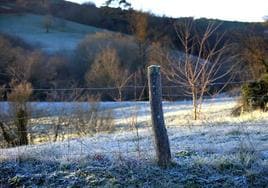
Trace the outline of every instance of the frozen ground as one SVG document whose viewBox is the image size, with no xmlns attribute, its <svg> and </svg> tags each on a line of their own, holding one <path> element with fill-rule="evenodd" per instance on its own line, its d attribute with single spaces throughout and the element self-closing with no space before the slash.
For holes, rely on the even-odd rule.
<svg viewBox="0 0 268 188">
<path fill-rule="evenodd" d="M 94 34 L 97 32 L 103 32 L 104 30 L 93 27 L 88 26 L 65 20 L 57 18 L 53 18 L 52 26 L 48 34 L 43 26 L 44 15 L 42 16 L 31 14 L 24 14 L 20 15 L 16 14 L 9 14 L 7 15 L 0 15 L 0 32 L 8 34 L 12 36 L 16 36 L 21 38 L 32 45 L 38 46 L 43 50 L 47 52 L 55 52 L 65 50 L 74 50 L 79 42 L 88 34 Z"/>
<path fill-rule="evenodd" d="M 230 116 L 231 109 L 237 104 L 233 98 L 222 98 L 214 100 L 207 100 L 203 107 L 203 113 L 199 121 L 191 120 L 191 101 L 177 102 L 164 102 L 164 110 L 174 165 L 167 170 L 162 170 L 155 166 L 153 162 L 155 160 L 154 147 L 150 125 L 149 106 L 147 102 L 134 103 L 130 102 L 114 103 L 100 103 L 103 109 L 112 109 L 117 122 L 126 125 L 133 123 L 133 117 L 137 117 L 136 121 L 139 125 L 138 136 L 136 129 L 120 129 L 113 133 L 100 133 L 90 137 L 70 139 L 63 142 L 48 143 L 0 150 L 0 157 L 2 161 L 0 168 L 11 171 L 1 177 L 2 181 L 7 180 L 16 185 L 32 185 L 26 177 L 32 176 L 36 178 L 34 174 L 39 173 L 37 180 L 42 179 L 43 183 L 51 185 L 56 182 L 74 183 L 74 185 L 111 186 L 115 185 L 122 186 L 131 185 L 141 187 L 159 186 L 170 187 L 184 186 L 193 187 L 218 187 L 222 186 L 229 187 L 266 187 L 268 182 L 268 113 L 257 111 L 245 114 L 239 117 Z M 44 108 L 51 112 L 54 108 L 54 116 L 63 106 L 71 114 L 74 104 L 68 103 L 37 103 L 31 104 L 40 109 Z M 48 167 L 47 171 L 34 169 L 34 165 Z M 81 106 L 86 109 L 86 103 L 75 103 Z M 30 168 L 27 175 L 25 168 Z M 47 180 L 42 173 L 47 173 Z M 85 173 L 82 178 L 80 173 Z"/>
</svg>

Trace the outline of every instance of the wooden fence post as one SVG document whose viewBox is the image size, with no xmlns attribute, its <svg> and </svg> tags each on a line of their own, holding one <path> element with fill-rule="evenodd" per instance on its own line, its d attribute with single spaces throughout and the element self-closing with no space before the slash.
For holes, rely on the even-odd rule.
<svg viewBox="0 0 268 188">
<path fill-rule="evenodd" d="M 162 167 L 166 167 L 170 164 L 171 160 L 171 155 L 168 136 L 164 121 L 162 106 L 162 90 L 161 81 L 160 66 L 154 65 L 152 65 L 148 67 L 148 69 L 149 97 L 151 110 L 151 114 L 152 126 L 154 134 L 156 153 L 158 165 Z"/>
</svg>

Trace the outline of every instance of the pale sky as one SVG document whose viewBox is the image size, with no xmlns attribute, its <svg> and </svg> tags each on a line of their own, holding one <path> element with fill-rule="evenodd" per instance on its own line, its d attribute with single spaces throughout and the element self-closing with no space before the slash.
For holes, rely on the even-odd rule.
<svg viewBox="0 0 268 188">
<path fill-rule="evenodd" d="M 268 14 L 268 0 L 129 0 L 131 3 L 133 8 L 138 10 L 149 11 L 158 15 L 164 15 L 174 17 L 193 17 L 198 18 L 202 17 L 211 18 L 215 18 L 224 20 L 237 21 L 248 21 L 250 22 L 263 21 L 263 17 Z M 98 6 L 102 6 L 105 0 L 68 0 L 74 2 L 81 3 L 85 2 L 90 1 L 94 3 Z"/>
</svg>

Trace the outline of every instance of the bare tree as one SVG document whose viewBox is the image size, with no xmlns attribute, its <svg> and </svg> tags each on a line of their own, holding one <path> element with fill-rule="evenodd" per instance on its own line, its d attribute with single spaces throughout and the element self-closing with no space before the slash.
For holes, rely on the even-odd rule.
<svg viewBox="0 0 268 188">
<path fill-rule="evenodd" d="M 220 43 L 223 36 L 219 36 L 213 45 L 209 43 L 210 36 L 215 33 L 219 26 L 213 23 L 209 23 L 202 35 L 196 29 L 193 21 L 185 21 L 185 22 L 175 27 L 178 38 L 183 47 L 183 53 L 179 52 L 170 52 L 167 56 L 168 64 L 163 67 L 167 79 L 185 89 L 185 94 L 192 97 L 193 105 L 193 118 L 196 120 L 200 114 L 204 95 L 209 92 L 209 86 L 210 86 L 223 79 L 227 83 L 219 86 L 218 91 L 223 90 L 228 82 L 233 78 L 231 75 L 234 65 L 230 65 L 235 58 L 229 54 L 230 45 Z"/>
<path fill-rule="evenodd" d="M 85 76 L 86 71 L 94 62 L 95 57 L 105 48 L 109 47 L 116 49 L 118 55 L 121 61 L 125 68 L 133 72 L 137 69 L 137 58 L 138 54 L 137 50 L 137 46 L 133 38 L 128 36 L 116 33 L 106 32 L 100 33 L 87 35 L 81 42 L 78 46 L 76 52 L 76 56 L 77 62 L 72 69 L 75 73 L 76 76 L 81 77 L 81 74 Z"/>
<path fill-rule="evenodd" d="M 86 73 L 85 78 L 88 84 L 100 87 L 116 87 L 118 91 L 118 96 L 113 96 L 114 99 L 117 100 L 121 101 L 123 99 L 122 92 L 123 87 L 126 85 L 132 76 L 129 74 L 127 70 L 120 65 L 120 59 L 117 54 L 117 51 L 113 48 L 106 47 L 97 55 L 95 59 L 93 64 L 88 72 Z"/>
<path fill-rule="evenodd" d="M 48 14 L 44 16 L 43 23 L 43 27 L 45 28 L 46 32 L 46 33 L 50 33 L 49 32 L 52 26 L 53 22 L 53 17 L 50 15 Z"/>
<path fill-rule="evenodd" d="M 12 116 L 15 119 L 11 120 L 8 119 L 11 119 L 7 116 L 5 117 L 1 117 L 5 114 L 1 113 L 0 116 L 1 116 L 0 129 L 2 133 L 3 137 L 8 144 L 8 146 L 15 146 L 26 145 L 29 143 L 28 139 L 28 135 L 27 126 L 29 118 L 29 111 L 27 107 L 27 102 L 32 93 L 32 87 L 30 83 L 25 82 L 17 83 L 17 82 L 13 80 L 10 85 L 12 90 L 10 94 L 8 96 L 9 101 L 11 102 L 10 104 Z"/>
<path fill-rule="evenodd" d="M 140 94 L 143 95 L 145 99 L 146 98 L 148 93 L 146 85 L 147 84 L 146 69 L 147 62 L 146 60 L 147 56 L 148 42 L 147 36 L 148 38 L 148 14 L 143 12 L 138 12 L 134 11 L 132 14 L 130 22 L 131 27 L 133 34 L 135 38 L 135 41 L 138 47 L 138 62 L 139 64 L 138 69 L 138 73 L 141 79 L 141 84 L 144 84 L 144 88 L 142 93 Z"/>
<path fill-rule="evenodd" d="M 13 82 L 11 84 L 13 90 L 8 97 L 11 102 L 13 102 L 13 106 L 15 111 L 15 124 L 17 128 L 17 133 L 19 141 L 18 145 L 27 145 L 28 143 L 28 137 L 27 128 L 29 112 L 27 106 L 27 102 L 32 93 L 32 87 L 30 83 L 24 82 L 19 83 Z"/>
<path fill-rule="evenodd" d="M 29 53 L 23 54 L 23 51 L 18 50 L 18 51 L 14 52 L 16 53 L 16 57 L 15 61 L 7 65 L 7 73 L 10 77 L 18 82 L 29 81 L 34 77 L 41 77 L 40 72 L 37 73 L 37 71 L 42 65 L 42 59 L 43 57 L 41 52 L 36 51 Z"/>
</svg>

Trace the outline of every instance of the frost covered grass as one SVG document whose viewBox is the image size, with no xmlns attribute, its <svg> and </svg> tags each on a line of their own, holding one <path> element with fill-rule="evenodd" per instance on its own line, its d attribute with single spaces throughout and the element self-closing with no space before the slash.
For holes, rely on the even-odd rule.
<svg viewBox="0 0 268 188">
<path fill-rule="evenodd" d="M 32 45 L 38 46 L 43 50 L 47 52 L 55 52 L 65 50 L 74 50 L 79 42 L 88 34 L 94 34 L 97 32 L 103 32 L 104 30 L 93 27 L 88 26 L 65 20 L 58 18 L 53 18 L 52 22 L 52 26 L 49 32 L 47 34 L 43 25 L 44 16 L 37 15 L 31 14 L 24 14 L 20 15 L 16 14 L 10 14 L 6 15 L 4 14 L 0 16 L 0 31 L 7 34 L 21 38 Z"/>
<path fill-rule="evenodd" d="M 236 104 L 235 99 L 229 98 L 222 98 L 215 100 L 207 100 L 204 105 L 201 119 L 197 121 L 191 120 L 191 101 L 177 102 L 164 102 L 164 110 L 172 154 L 173 165 L 166 169 L 159 169 L 154 162 L 155 158 L 154 147 L 150 125 L 149 106 L 147 102 L 140 102 L 100 103 L 102 110 L 112 110 L 118 129 L 112 133 L 98 133 L 90 137 L 70 138 L 62 142 L 47 143 L 0 150 L 1 168 L 0 182 L 5 186 L 30 186 L 34 185 L 59 186 L 75 186 L 124 187 L 128 186 L 149 187 L 201 187 L 266 187 L 268 179 L 268 114 L 258 111 L 244 114 L 238 118 L 230 115 L 232 109 Z M 40 103 L 32 104 L 41 111 L 44 108 L 54 113 L 55 118 L 62 107 L 67 108 L 70 115 L 74 104 L 68 103 Z M 138 131 L 126 126 L 134 122 L 138 124 Z M 87 103 L 75 103 L 86 108 Z"/>
</svg>

